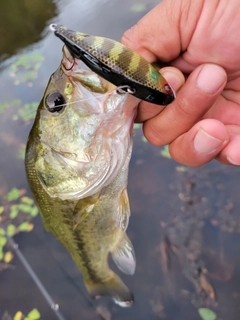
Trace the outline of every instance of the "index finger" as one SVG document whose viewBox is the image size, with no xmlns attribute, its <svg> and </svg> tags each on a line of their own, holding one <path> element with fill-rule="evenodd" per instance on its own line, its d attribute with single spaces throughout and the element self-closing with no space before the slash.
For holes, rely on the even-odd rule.
<svg viewBox="0 0 240 320">
<path fill-rule="evenodd" d="M 157 105 L 149 103 L 145 101 L 141 101 L 139 105 L 138 110 L 137 116 L 135 120 L 135 122 L 143 122 L 158 115 L 164 108 L 164 106 Z M 176 92 L 182 87 L 185 81 L 184 75 L 181 72 L 181 71 L 176 68 L 172 67 L 165 67 L 160 70 L 160 72 L 163 76 L 168 82 L 174 90 Z"/>
<path fill-rule="evenodd" d="M 182 1 L 164 0 L 162 2 L 150 11 L 135 25 L 124 33 L 122 37 L 121 42 L 132 49 L 137 52 L 150 62 L 157 60 L 168 62 L 178 57 L 187 47 L 191 39 L 193 31 L 196 25 L 196 23 L 201 12 L 202 1 L 196 1 L 186 0 Z M 187 20 L 187 29 L 185 24 Z"/>
</svg>

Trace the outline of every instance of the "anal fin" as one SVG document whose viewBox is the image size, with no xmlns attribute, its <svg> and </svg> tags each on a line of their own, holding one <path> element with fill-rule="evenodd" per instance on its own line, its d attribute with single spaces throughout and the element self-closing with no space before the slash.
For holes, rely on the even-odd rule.
<svg viewBox="0 0 240 320">
<path fill-rule="evenodd" d="M 123 233 L 123 237 L 120 240 L 115 248 L 111 251 L 112 257 L 115 263 L 120 270 L 125 273 L 130 275 L 134 274 L 136 266 L 136 261 L 134 249 L 132 244 L 126 233 Z"/>
<path fill-rule="evenodd" d="M 105 281 L 97 283 L 93 283 L 90 281 L 86 281 L 84 282 L 87 289 L 89 293 L 92 298 L 96 298 L 104 296 L 108 296 L 112 298 L 116 304 L 120 305 L 122 307 L 130 307 L 134 301 L 134 299 L 133 295 L 129 289 L 123 282 L 115 273 L 111 271 L 111 276 Z"/>
</svg>

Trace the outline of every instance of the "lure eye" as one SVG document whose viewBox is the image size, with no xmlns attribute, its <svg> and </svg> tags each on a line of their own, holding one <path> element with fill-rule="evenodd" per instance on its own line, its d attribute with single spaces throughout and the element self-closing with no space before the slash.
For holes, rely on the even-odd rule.
<svg viewBox="0 0 240 320">
<path fill-rule="evenodd" d="M 52 113 L 58 112 L 58 113 L 64 110 L 65 106 L 65 98 L 60 93 L 56 91 L 49 94 L 46 98 L 45 103 L 46 101 L 46 106 L 49 112 L 50 111 Z"/>
</svg>

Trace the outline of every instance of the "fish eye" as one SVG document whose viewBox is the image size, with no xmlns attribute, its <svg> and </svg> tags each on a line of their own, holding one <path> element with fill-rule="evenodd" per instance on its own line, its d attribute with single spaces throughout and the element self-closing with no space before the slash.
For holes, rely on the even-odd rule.
<svg viewBox="0 0 240 320">
<path fill-rule="evenodd" d="M 61 93 L 60 95 L 60 93 L 56 91 L 51 93 L 47 96 L 45 101 L 47 109 L 52 113 L 59 112 L 61 112 L 65 107 L 65 99 Z"/>
</svg>

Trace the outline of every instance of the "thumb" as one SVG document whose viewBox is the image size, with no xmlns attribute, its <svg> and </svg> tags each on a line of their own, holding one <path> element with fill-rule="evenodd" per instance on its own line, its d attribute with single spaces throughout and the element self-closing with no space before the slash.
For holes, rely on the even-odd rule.
<svg viewBox="0 0 240 320">
<path fill-rule="evenodd" d="M 184 0 L 180 1 L 170 0 L 164 0 L 150 11 L 135 25 L 124 33 L 122 37 L 121 42 L 132 49 L 137 52 L 150 62 L 152 62 L 158 59 L 165 62 L 171 61 L 180 55 L 180 53 L 186 49 L 189 43 L 197 22 L 199 16 L 201 12 L 202 1 L 198 1 Z M 186 20 L 187 22 L 187 29 L 186 26 Z"/>
</svg>

